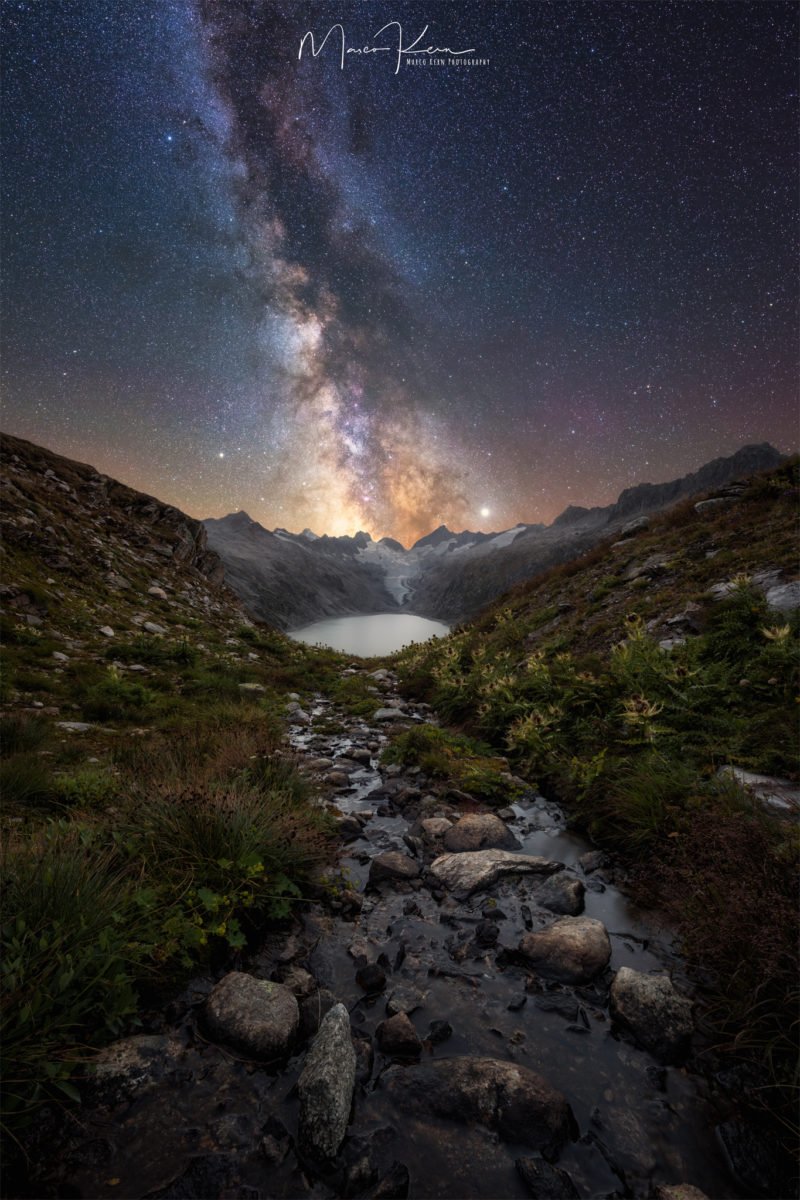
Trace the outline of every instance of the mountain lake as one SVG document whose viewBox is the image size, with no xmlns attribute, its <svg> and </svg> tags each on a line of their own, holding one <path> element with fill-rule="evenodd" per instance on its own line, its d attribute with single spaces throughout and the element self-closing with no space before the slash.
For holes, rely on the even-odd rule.
<svg viewBox="0 0 800 1200">
<path fill-rule="evenodd" d="M 288 632 L 291 638 L 312 645 L 322 645 L 344 653 L 367 657 L 380 656 L 393 653 L 414 642 L 424 642 L 431 638 L 447 636 L 450 626 L 441 622 L 406 613 L 380 613 L 374 614 L 327 618 Z"/>
</svg>

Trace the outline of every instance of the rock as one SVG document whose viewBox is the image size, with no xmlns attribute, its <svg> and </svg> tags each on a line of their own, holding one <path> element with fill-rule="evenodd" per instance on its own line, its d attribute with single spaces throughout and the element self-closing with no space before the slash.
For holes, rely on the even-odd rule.
<svg viewBox="0 0 800 1200">
<path fill-rule="evenodd" d="M 500 931 L 498 925 L 490 920 L 482 920 L 477 925 L 474 939 L 477 946 L 483 948 L 490 948 L 497 944 Z"/>
<path fill-rule="evenodd" d="M 105 637 L 109 638 L 113 638 L 115 635 L 114 630 L 110 626 L 106 625 L 98 628 L 98 632 Z"/>
<path fill-rule="evenodd" d="M 660 649 L 667 653 L 671 653 L 674 650 L 686 644 L 686 638 L 678 636 L 661 639 L 658 643 Z"/>
<path fill-rule="evenodd" d="M 386 985 L 386 975 L 384 969 L 377 963 L 369 963 L 359 967 L 356 976 L 356 981 L 363 990 L 369 994 L 382 992 Z"/>
<path fill-rule="evenodd" d="M 148 633 L 156 635 L 162 635 L 166 633 L 166 628 L 163 626 L 157 623 L 149 621 L 144 621 L 141 627 Z"/>
<path fill-rule="evenodd" d="M 405 713 L 399 709 L 388 707 L 381 707 L 373 714 L 372 721 L 384 723 L 383 722 L 407 719 Z"/>
<path fill-rule="evenodd" d="M 124 1099 L 151 1091 L 160 1085 L 165 1075 L 176 1069 L 184 1055 L 184 1049 L 176 1038 L 159 1035 L 137 1035 L 113 1043 L 101 1050 L 92 1063 L 92 1089 L 105 1102 L 115 1106 Z"/>
<path fill-rule="evenodd" d="M 56 723 L 57 727 L 69 732 L 83 733 L 95 727 L 90 723 L 74 721 L 60 721 Z"/>
<path fill-rule="evenodd" d="M 461 818 L 445 833 L 443 841 L 445 849 L 451 852 L 469 852 L 487 849 L 511 849 L 518 848 L 519 844 L 502 820 L 492 813 L 469 814 Z"/>
<path fill-rule="evenodd" d="M 650 518 L 646 516 L 641 516 L 632 520 L 623 526 L 620 531 L 620 538 L 625 539 L 631 537 L 647 528 L 650 523 Z"/>
<path fill-rule="evenodd" d="M 345 814 L 338 819 L 337 826 L 337 831 L 344 841 L 349 842 L 357 839 L 361 837 L 363 833 L 363 828 L 356 818 L 351 814 Z"/>
<path fill-rule="evenodd" d="M 307 1039 L 315 1035 L 325 1016 L 337 1004 L 337 998 L 328 989 L 320 988 L 299 1000 L 300 1024 L 300 1033 L 303 1038 Z"/>
<path fill-rule="evenodd" d="M 800 580 L 797 580 L 769 588 L 766 593 L 766 601 L 768 608 L 774 611 L 784 613 L 790 613 L 800 608 Z"/>
<path fill-rule="evenodd" d="M 438 1045 L 448 1040 L 453 1035 L 453 1028 L 449 1021 L 440 1019 L 432 1022 L 431 1023 L 425 1040 L 432 1045 Z"/>
<path fill-rule="evenodd" d="M 356 1056 L 351 1037 L 349 1017 L 344 1005 L 336 1004 L 325 1016 L 309 1052 L 298 1081 L 299 1109 L 299 1142 L 301 1149 L 319 1159 L 332 1159 L 337 1153 L 345 1134 L 349 1118 L 355 1081 Z"/>
<path fill-rule="evenodd" d="M 69 657 L 64 653 L 60 651 L 53 651 L 52 657 L 56 662 L 65 663 L 69 661 Z"/>
<path fill-rule="evenodd" d="M 581 914 L 584 908 L 585 887 L 582 881 L 569 877 L 564 874 L 559 874 L 547 880 L 539 892 L 537 898 L 539 904 L 553 913 L 574 916 Z"/>
<path fill-rule="evenodd" d="M 380 1023 L 376 1030 L 376 1037 L 380 1048 L 383 1053 L 391 1056 L 404 1057 L 418 1057 L 421 1051 L 421 1042 L 413 1025 L 405 1012 L 398 1012 L 393 1016 Z"/>
<path fill-rule="evenodd" d="M 604 866 L 606 862 L 606 857 L 603 851 L 596 850 L 587 852 L 579 857 L 578 863 L 586 875 L 590 874 Z"/>
<path fill-rule="evenodd" d="M 458 899 L 464 899 L 476 892 L 488 888 L 505 876 L 534 873 L 551 874 L 562 869 L 564 865 L 538 856 L 533 856 L 496 849 L 446 854 L 435 859 L 430 868 L 430 873 L 437 883 L 448 888 Z"/>
<path fill-rule="evenodd" d="M 721 496 L 707 499 L 695 503 L 694 508 L 696 512 L 700 513 L 729 505 L 736 502 L 737 497 L 733 496 Z"/>
<path fill-rule="evenodd" d="M 604 924 L 592 918 L 567 916 L 560 919 L 544 929 L 524 935 L 518 948 L 542 976 L 566 983 L 577 984 L 587 983 L 607 966 L 611 955 L 611 945 Z"/>
<path fill-rule="evenodd" d="M 299 1010 L 296 998 L 288 988 L 280 984 L 255 978 L 241 972 L 230 972 L 215 987 L 205 1004 L 205 1018 L 210 1034 L 234 1045 L 255 1058 L 270 1060 L 286 1057 L 297 1034 L 299 1023 Z"/>
<path fill-rule="evenodd" d="M 420 826 L 423 836 L 427 840 L 432 840 L 442 836 L 451 828 L 453 823 L 445 817 L 433 817 L 421 821 Z"/>
<path fill-rule="evenodd" d="M 389 1170 L 372 1189 L 362 1194 L 362 1200 L 406 1200 L 409 1194 L 410 1184 L 410 1177 L 408 1169 L 405 1164 L 395 1161 Z"/>
<path fill-rule="evenodd" d="M 685 1056 L 693 1029 L 691 1001 L 678 993 L 667 975 L 649 975 L 623 966 L 617 971 L 610 990 L 610 1011 L 613 1020 L 630 1032 L 639 1043 L 662 1061 L 673 1062 Z"/>
<path fill-rule="evenodd" d="M 283 972 L 281 981 L 298 999 L 310 996 L 317 988 L 315 979 L 308 971 L 296 965 L 291 965 L 289 969 Z"/>
<path fill-rule="evenodd" d="M 535 1072 L 518 1064 L 487 1058 L 462 1057 L 434 1060 L 421 1067 L 390 1067 L 382 1077 L 383 1085 L 404 1110 L 417 1115 L 427 1114 L 468 1124 L 478 1123 L 496 1132 L 502 1139 L 552 1153 L 573 1137 L 576 1130 L 574 1119 L 565 1097 Z"/>
<path fill-rule="evenodd" d="M 324 777 L 324 782 L 330 786 L 339 788 L 344 787 L 348 787 L 350 782 L 348 774 L 340 770 L 331 770 Z"/>
<path fill-rule="evenodd" d="M 511 822 L 516 818 L 516 814 L 513 808 L 509 807 L 504 807 L 497 810 L 496 814 L 498 818 L 505 822 Z"/>
<path fill-rule="evenodd" d="M 247 695 L 262 695 L 266 693 L 266 687 L 258 683 L 252 682 L 245 682 L 238 685 L 239 691 Z"/>
<path fill-rule="evenodd" d="M 147 589 L 147 594 L 156 598 L 163 600 L 167 600 L 168 596 L 165 590 L 158 586 L 152 586 Z"/>
<path fill-rule="evenodd" d="M 786 815 L 800 813 L 800 789 L 792 781 L 746 771 L 729 764 L 719 768 L 718 776 L 727 777 L 734 779 L 741 786 L 749 791 L 767 808 Z"/>
<path fill-rule="evenodd" d="M 654 1200 L 709 1200 L 708 1196 L 697 1188 L 690 1184 L 680 1183 L 681 1184 L 669 1185 L 660 1184 L 655 1187 Z"/>
<path fill-rule="evenodd" d="M 564 1171 L 551 1165 L 545 1159 L 517 1158 L 515 1165 L 527 1188 L 529 1195 L 536 1200 L 574 1200 L 580 1195 L 568 1174 Z"/>
<path fill-rule="evenodd" d="M 398 851 L 388 851 L 377 856 L 371 861 L 368 882 L 373 886 L 383 882 L 409 880 L 418 877 L 420 870 L 419 865 L 410 857 Z"/>
<path fill-rule="evenodd" d="M 426 998 L 426 994 L 410 984 L 401 984 L 392 991 L 387 1000 L 386 1009 L 388 1015 L 392 1016 L 402 1012 L 408 1015 L 422 1007 Z"/>
</svg>

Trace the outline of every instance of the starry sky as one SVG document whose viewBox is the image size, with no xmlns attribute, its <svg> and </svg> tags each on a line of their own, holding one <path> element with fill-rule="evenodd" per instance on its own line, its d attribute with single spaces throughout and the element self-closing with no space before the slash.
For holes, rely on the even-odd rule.
<svg viewBox="0 0 800 1200">
<path fill-rule="evenodd" d="M 797 6 L 771 0 L 620 3 L 615 0 L 319 0 L 4 0 L 3 18 L 3 426 L 203 517 L 244 509 L 266 526 L 340 534 L 362 529 L 410 542 L 439 524 L 485 530 L 551 519 L 567 505 L 608 503 L 630 483 L 670 479 L 753 440 L 797 448 Z"/>
</svg>

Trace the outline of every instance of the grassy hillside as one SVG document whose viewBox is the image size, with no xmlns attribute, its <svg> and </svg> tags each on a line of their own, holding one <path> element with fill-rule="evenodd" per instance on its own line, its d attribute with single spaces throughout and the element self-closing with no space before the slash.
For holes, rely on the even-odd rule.
<svg viewBox="0 0 800 1200">
<path fill-rule="evenodd" d="M 403 651 L 400 665 L 407 692 L 425 697 L 447 723 L 481 742 L 480 753 L 507 753 L 514 769 L 564 801 L 575 820 L 626 863 L 641 898 L 661 907 L 678 925 L 686 951 L 715 983 L 708 991 L 706 1020 L 716 1039 L 772 1069 L 760 1099 L 768 1099 L 791 1125 L 795 1096 L 785 1090 L 796 1062 L 797 962 L 796 877 L 798 854 L 797 813 L 775 814 L 721 769 L 727 765 L 798 780 L 798 613 L 786 587 L 797 574 L 798 466 L 795 462 L 752 480 L 717 504 L 683 503 L 631 537 L 599 546 L 583 557 L 518 588 L 447 640 Z"/>
<path fill-rule="evenodd" d="M 144 992 L 166 988 L 182 971 L 240 948 L 266 918 L 284 915 L 301 895 L 310 869 L 329 853 L 327 815 L 311 801 L 308 785 L 278 753 L 288 695 L 325 688 L 347 707 L 366 701 L 351 681 L 342 681 L 340 656 L 308 648 L 245 620 L 236 598 L 222 586 L 218 559 L 208 551 L 202 526 L 174 509 L 19 439 L 4 438 L 0 736 L 2 740 L 3 980 L 4 1106 L 11 1123 L 34 1113 L 42 1099 L 74 1094 L 69 1076 L 83 1053 L 134 1020 Z"/>
</svg>

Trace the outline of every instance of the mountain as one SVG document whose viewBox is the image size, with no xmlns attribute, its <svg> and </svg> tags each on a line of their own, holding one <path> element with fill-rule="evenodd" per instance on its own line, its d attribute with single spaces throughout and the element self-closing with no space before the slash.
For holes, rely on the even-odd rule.
<svg viewBox="0 0 800 1200">
<path fill-rule="evenodd" d="M 549 526 L 522 523 L 500 533 L 455 532 L 442 524 L 407 550 L 387 536 L 376 542 L 363 530 L 351 537 L 316 536 L 307 530 L 298 535 L 280 528 L 271 533 L 242 513 L 205 521 L 210 546 L 223 560 L 227 580 L 253 615 L 288 629 L 328 616 L 400 610 L 456 623 L 471 616 L 507 589 L 577 555 L 615 533 L 623 533 L 625 526 L 689 497 L 715 491 L 738 479 L 778 466 L 783 457 L 773 446 L 762 444 L 745 446 L 731 456 L 718 458 L 685 477 L 662 484 L 644 483 L 624 490 L 612 505 L 589 508 L 571 505 Z"/>
</svg>

